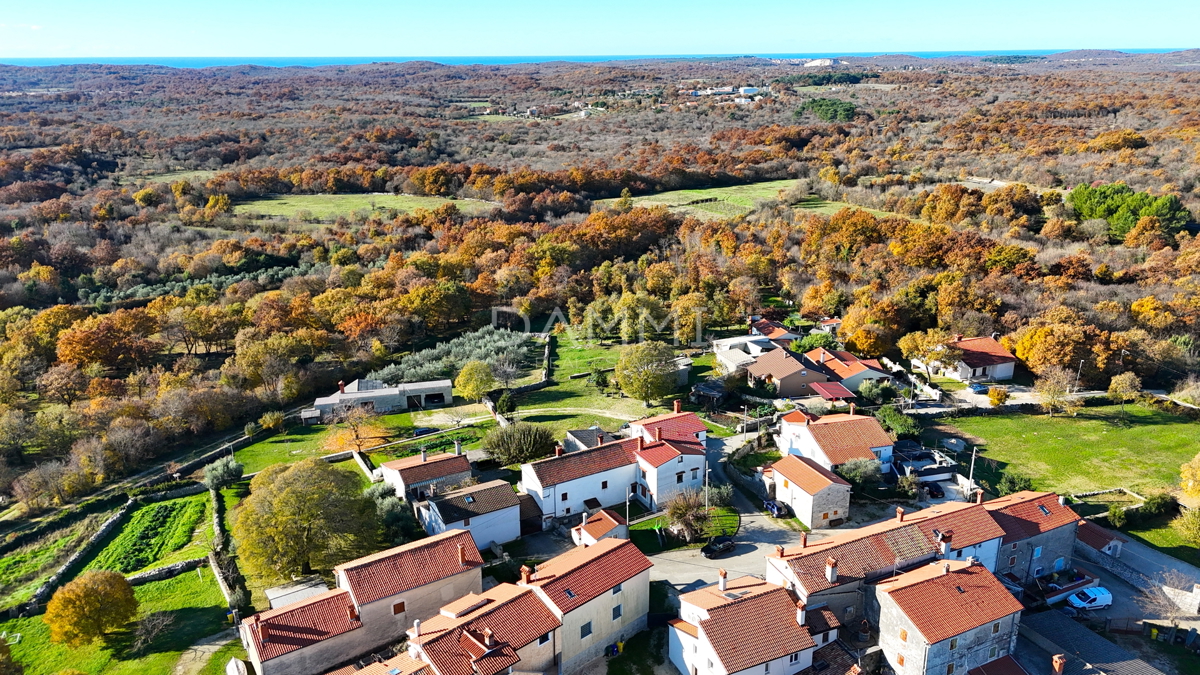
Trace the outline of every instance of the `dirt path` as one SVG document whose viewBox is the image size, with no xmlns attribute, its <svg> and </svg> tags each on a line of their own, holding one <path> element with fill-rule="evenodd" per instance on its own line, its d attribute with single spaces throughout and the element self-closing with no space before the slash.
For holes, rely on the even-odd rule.
<svg viewBox="0 0 1200 675">
<path fill-rule="evenodd" d="M 173 671 L 173 675 L 197 675 L 207 664 L 214 653 L 227 644 L 237 639 L 237 628 L 230 628 L 222 632 L 203 639 L 193 645 L 182 653 Z"/>
</svg>

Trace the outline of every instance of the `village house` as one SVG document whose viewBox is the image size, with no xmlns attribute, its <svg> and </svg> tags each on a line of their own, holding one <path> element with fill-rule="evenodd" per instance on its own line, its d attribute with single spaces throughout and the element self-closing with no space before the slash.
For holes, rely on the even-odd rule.
<svg viewBox="0 0 1200 675">
<path fill-rule="evenodd" d="M 890 471 L 894 441 L 873 416 L 855 414 L 855 406 L 851 404 L 849 413 L 822 416 L 817 418 L 802 411 L 793 411 L 780 418 L 779 432 L 775 437 L 775 442 L 781 453 L 797 455 L 811 459 L 824 468 L 832 470 L 854 459 L 881 460 L 883 471 Z"/>
<path fill-rule="evenodd" d="M 776 396 L 780 398 L 806 397 L 818 394 L 810 385 L 829 381 L 829 376 L 822 370 L 813 368 L 805 362 L 802 356 L 782 347 L 762 355 L 745 368 L 752 384 L 774 385 L 776 389 Z"/>
<path fill-rule="evenodd" d="M 555 671 L 560 651 L 560 621 L 531 588 L 503 583 L 481 593 L 467 594 L 444 605 L 436 615 L 424 621 L 416 621 L 408 631 L 408 656 L 429 664 L 437 675 L 508 675 L 518 673 L 545 673 Z"/>
<path fill-rule="evenodd" d="M 873 589 L 874 603 L 870 617 L 879 627 L 879 645 L 888 664 L 897 675 L 959 675 L 1011 654 L 1016 647 L 1022 605 L 1002 583 L 977 559 L 960 561 L 942 561 L 930 564 L 881 582 Z"/>
<path fill-rule="evenodd" d="M 302 413 L 302 418 L 311 423 L 328 422 L 339 413 L 356 407 L 377 413 L 390 413 L 441 406 L 452 402 L 452 383 L 449 379 L 414 383 L 406 383 L 390 387 L 377 380 L 358 379 L 347 385 L 339 384 L 339 391 L 331 396 L 317 398 L 306 416 Z"/>
<path fill-rule="evenodd" d="M 795 455 L 788 455 L 772 464 L 771 469 L 773 478 L 775 499 L 788 506 L 799 520 L 810 529 L 833 527 L 842 524 L 849 514 L 851 487 L 849 482 L 809 458 Z"/>
<path fill-rule="evenodd" d="M 979 381 L 1000 381 L 1012 379 L 1017 358 L 992 337 L 984 337 L 964 338 L 960 334 L 949 345 L 960 350 L 962 355 L 955 364 L 945 364 L 935 361 L 927 365 L 929 369 L 944 376 L 964 382 Z M 912 359 L 913 368 L 926 369 L 926 365 L 918 359 Z"/>
<path fill-rule="evenodd" d="M 674 400 L 672 412 L 629 423 L 629 437 L 642 436 L 648 443 L 660 440 L 679 441 L 694 444 L 703 444 L 707 438 L 707 426 L 695 413 L 682 411 L 682 400 Z"/>
<path fill-rule="evenodd" d="M 418 518 L 427 533 L 439 534 L 448 530 L 469 530 L 480 550 L 488 548 L 493 544 L 502 544 L 518 539 L 521 535 L 520 500 L 510 484 L 502 479 L 435 495 L 416 506 Z"/>
<path fill-rule="evenodd" d="M 1129 542 L 1126 538 L 1112 531 L 1095 524 L 1091 521 L 1080 519 L 1078 523 L 1078 528 L 1076 533 L 1077 544 L 1089 547 L 1100 553 L 1116 558 L 1120 558 L 1123 548 L 1123 544 Z"/>
<path fill-rule="evenodd" d="M 823 371 L 828 375 L 830 381 L 838 382 L 851 391 L 857 393 L 861 385 L 868 380 L 879 380 L 890 381 L 893 377 L 876 359 L 862 359 L 847 351 L 828 350 L 822 347 L 805 352 L 804 357 L 810 367 Z"/>
<path fill-rule="evenodd" d="M 989 569 L 994 569 L 1004 531 L 981 505 L 956 502 L 948 502 L 912 513 L 906 513 L 898 507 L 896 518 L 841 533 L 810 543 L 802 532 L 800 546 L 786 550 L 780 545 L 766 559 L 766 580 L 793 590 L 808 607 L 826 605 L 844 622 L 863 613 L 862 590 L 865 585 L 904 570 L 938 559 L 958 561 L 975 556 Z"/>
<path fill-rule="evenodd" d="M 617 440 L 617 436 L 605 431 L 598 426 L 593 426 L 586 429 L 567 431 L 562 444 L 564 451 L 568 453 L 591 448 Z"/>
<path fill-rule="evenodd" d="M 534 570 L 522 566 L 520 586 L 532 588 L 561 623 L 559 672 L 570 673 L 583 664 L 602 655 L 606 646 L 625 641 L 646 628 L 649 608 L 649 571 L 653 563 L 629 540 L 610 538 L 566 552 L 539 565 Z"/>
<path fill-rule="evenodd" d="M 666 420 L 649 426 L 656 440 L 647 441 L 643 433 L 645 427 L 630 427 L 635 437 L 571 453 L 566 453 L 522 465 L 521 486 L 537 503 L 545 520 L 586 514 L 589 510 L 624 503 L 627 495 L 631 495 L 652 510 L 678 492 L 688 489 L 698 489 L 703 485 L 706 456 L 703 446 L 696 441 L 667 440 L 668 433 L 675 437 L 696 435 L 694 428 L 683 418 Z"/>
<path fill-rule="evenodd" d="M 822 333 L 836 335 L 842 324 L 842 320 L 839 318 L 834 317 L 830 318 L 822 318 L 810 332 L 813 333 Z"/>
<path fill-rule="evenodd" d="M 257 675 L 315 675 L 400 639 L 411 620 L 432 617 L 447 600 L 482 590 L 482 560 L 469 532 L 453 531 L 400 546 L 334 567 L 336 588 L 244 619 L 239 626 L 239 635 Z"/>
<path fill-rule="evenodd" d="M 405 652 L 385 660 L 372 662 L 360 669 L 355 663 L 326 673 L 324 675 L 435 675 L 428 664 L 414 659 Z"/>
<path fill-rule="evenodd" d="M 724 375 L 734 374 L 745 368 L 756 360 L 761 355 L 780 348 L 765 336 L 751 334 L 715 340 L 712 342 L 717 371 Z"/>
<path fill-rule="evenodd" d="M 837 641 L 838 620 L 827 608 L 809 609 L 796 603 L 789 592 L 780 586 L 749 575 L 729 580 L 725 570 L 719 570 L 719 583 L 680 595 L 680 617 L 669 621 L 668 650 L 670 660 L 682 675 L 799 675 L 821 662 L 827 666 L 820 670 L 829 675 L 845 675 L 857 671 L 855 661 Z"/>
<path fill-rule="evenodd" d="M 1079 517 L 1071 508 L 1065 505 L 1065 499 L 1048 492 L 1021 491 L 982 504 L 1005 531 L 995 572 L 1019 584 L 1027 584 L 1038 578 L 1070 568 L 1076 539 Z"/>
<path fill-rule="evenodd" d="M 395 488 L 397 496 L 409 502 L 424 501 L 432 493 L 458 486 L 471 477 L 472 473 L 470 462 L 466 456 L 458 453 L 446 453 L 430 456 L 423 449 L 420 454 L 383 463 L 380 468 L 380 475 L 384 481 Z"/>
<path fill-rule="evenodd" d="M 601 509 L 589 517 L 582 523 L 571 530 L 573 542 L 578 546 L 591 546 L 604 539 L 610 538 L 621 539 L 629 539 L 628 526 L 625 519 L 611 509 Z"/>
<path fill-rule="evenodd" d="M 759 335 L 768 338 L 777 345 L 785 348 L 800 337 L 778 321 L 760 319 L 750 323 L 750 333 L 753 335 Z"/>
</svg>

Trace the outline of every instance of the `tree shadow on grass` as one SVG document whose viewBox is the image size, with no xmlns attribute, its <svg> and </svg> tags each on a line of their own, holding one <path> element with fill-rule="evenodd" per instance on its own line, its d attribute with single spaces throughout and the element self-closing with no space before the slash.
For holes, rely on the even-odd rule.
<svg viewBox="0 0 1200 675">
<path fill-rule="evenodd" d="M 105 646 L 112 651 L 115 659 L 127 661 L 139 659 L 151 654 L 169 652 L 182 652 L 201 639 L 221 631 L 227 624 L 226 610 L 222 607 L 210 606 L 207 607 L 186 608 L 169 612 L 174 620 L 170 627 L 145 648 L 137 652 L 133 652 L 136 624 L 131 623 L 127 628 L 104 637 Z"/>
<path fill-rule="evenodd" d="M 551 387 L 549 388 L 523 394 L 519 397 L 519 405 L 523 407 L 555 403 L 574 398 L 583 398 L 581 393 Z"/>
<path fill-rule="evenodd" d="M 270 444 L 278 444 L 291 442 L 300 439 L 316 435 L 324 431 L 325 427 L 320 425 L 314 425 L 312 426 L 301 426 L 290 429 L 285 433 L 277 435 L 275 437 L 261 441 Z"/>
</svg>

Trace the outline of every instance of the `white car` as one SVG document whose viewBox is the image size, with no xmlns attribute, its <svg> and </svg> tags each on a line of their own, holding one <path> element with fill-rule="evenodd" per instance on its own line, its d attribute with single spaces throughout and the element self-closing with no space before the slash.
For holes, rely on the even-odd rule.
<svg viewBox="0 0 1200 675">
<path fill-rule="evenodd" d="M 1104 609 L 1110 607 L 1113 603 L 1113 599 L 1111 594 L 1107 589 L 1100 587 L 1096 587 L 1082 590 L 1068 597 L 1068 603 L 1073 607 L 1077 609 L 1094 610 Z"/>
</svg>

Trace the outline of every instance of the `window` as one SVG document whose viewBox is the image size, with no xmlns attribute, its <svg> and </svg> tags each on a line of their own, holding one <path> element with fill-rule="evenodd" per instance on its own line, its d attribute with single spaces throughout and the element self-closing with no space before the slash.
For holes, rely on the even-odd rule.
<svg viewBox="0 0 1200 675">
<path fill-rule="evenodd" d="M 692 470 L 692 474 L 691 478 L 693 481 L 697 480 L 698 476 L 698 468 L 693 468 Z"/>
<path fill-rule="evenodd" d="M 565 507 L 564 510 L 564 515 L 569 515 L 571 512 L 571 508 L 569 507 Z"/>
<path fill-rule="evenodd" d="M 790 487 L 789 481 L 786 479 L 784 479 L 783 484 L 783 486 L 785 489 Z"/>
<path fill-rule="evenodd" d="M 1008 562 L 1008 566 L 1014 566 L 1016 565 L 1017 559 L 1015 556 L 1011 556 Z"/>
<path fill-rule="evenodd" d="M 568 588 L 564 592 L 567 597 L 573 599 L 577 597 L 576 593 L 572 590 Z"/>
<path fill-rule="evenodd" d="M 684 472 L 678 472 L 676 476 L 677 476 L 677 484 L 682 483 L 684 480 Z"/>
<path fill-rule="evenodd" d="M 948 663 L 946 669 L 946 675 L 953 675 L 953 674 L 955 670 L 955 664 L 953 663 Z"/>
<path fill-rule="evenodd" d="M 827 632 L 823 634 L 822 639 L 822 644 L 825 644 L 829 642 L 830 636 L 830 634 L 831 633 Z"/>
<path fill-rule="evenodd" d="M 826 520 L 829 518 L 829 514 L 828 512 L 824 512 L 822 515 L 822 520 Z"/>
<path fill-rule="evenodd" d="M 1055 571 L 1058 572 L 1062 571 L 1065 567 L 1065 559 L 1061 557 L 1056 560 L 1054 566 Z"/>
<path fill-rule="evenodd" d="M 1039 577 L 1043 576 L 1044 571 L 1044 567 L 1037 567 L 1034 571 L 1034 575 L 1035 577 Z"/>
<path fill-rule="evenodd" d="M 473 495 L 466 495 L 464 498 L 465 503 L 470 504 L 475 502 L 475 499 Z"/>
<path fill-rule="evenodd" d="M 993 659 L 997 658 L 998 652 L 998 648 L 994 646 L 990 648 L 989 655 L 989 659 Z"/>
<path fill-rule="evenodd" d="M 765 663 L 764 664 L 764 674 L 769 674 L 770 672 L 770 663 L 769 661 Z"/>
<path fill-rule="evenodd" d="M 1018 544 L 1014 542 L 1011 546 L 1011 550 L 1013 551 L 1017 550 Z"/>
<path fill-rule="evenodd" d="M 789 664 L 794 664 L 799 661 L 800 653 L 796 652 L 789 655 Z"/>
<path fill-rule="evenodd" d="M 539 637 L 538 644 L 543 645 L 550 641 L 551 636 L 551 632 L 547 632 L 547 633 Z"/>
<path fill-rule="evenodd" d="M 836 509 L 833 513 L 834 516 L 837 516 L 839 513 L 838 509 L 837 511 Z"/>
<path fill-rule="evenodd" d="M 470 518 L 464 518 L 463 523 L 464 526 L 470 526 Z"/>
<path fill-rule="evenodd" d="M 623 610 L 622 605 L 618 604 L 612 608 L 612 620 L 616 621 L 622 617 L 622 612 Z"/>
<path fill-rule="evenodd" d="M 683 463 L 684 459 L 684 458 L 682 455 L 678 457 L 677 463 Z"/>
<path fill-rule="evenodd" d="M 900 666 L 904 666 L 905 664 L 904 654 L 899 654 L 898 656 L 897 654 L 897 665 Z"/>
<path fill-rule="evenodd" d="M 955 557 L 961 559 L 963 554 L 963 552 L 961 549 L 957 551 Z"/>
<path fill-rule="evenodd" d="M 908 634 L 906 630 L 905 629 L 901 629 L 899 633 L 899 637 L 901 641 L 907 642 Z"/>
<path fill-rule="evenodd" d="M 405 613 L 406 609 L 405 602 L 401 601 L 393 604 L 392 610 L 394 615 L 399 615 Z"/>
<path fill-rule="evenodd" d="M 693 643 L 693 654 L 698 653 L 698 643 Z"/>
<path fill-rule="evenodd" d="M 949 645 L 949 649 L 952 651 L 956 650 L 958 645 L 958 639 L 953 637 L 950 641 Z"/>
<path fill-rule="evenodd" d="M 568 500 L 568 494 L 569 493 L 565 492 L 561 494 L 561 501 L 565 501 L 564 502 Z"/>
<path fill-rule="evenodd" d="M 612 590 L 612 594 L 615 595 L 621 593 L 623 588 L 622 584 L 618 583 Z"/>
<path fill-rule="evenodd" d="M 1032 557 L 1035 559 L 1040 558 L 1042 554 L 1042 548 L 1043 547 L 1039 546 L 1034 548 L 1033 555 Z"/>
<path fill-rule="evenodd" d="M 1049 509 L 1044 505 L 1038 504 L 1038 508 L 1043 514 L 1043 515 L 1047 516 L 1051 515 Z"/>
<path fill-rule="evenodd" d="M 646 471 L 643 469 L 639 469 L 641 479 L 644 480 L 646 479 Z"/>
<path fill-rule="evenodd" d="M 996 622 L 992 624 L 991 631 L 992 634 L 998 634 L 1000 630 L 1000 622 Z"/>
<path fill-rule="evenodd" d="M 583 639 L 589 637 L 592 633 L 592 623 L 589 621 L 581 626 L 580 633 L 580 638 Z"/>
<path fill-rule="evenodd" d="M 608 488 L 608 481 L 602 481 L 601 488 L 603 490 L 607 490 Z"/>
</svg>

